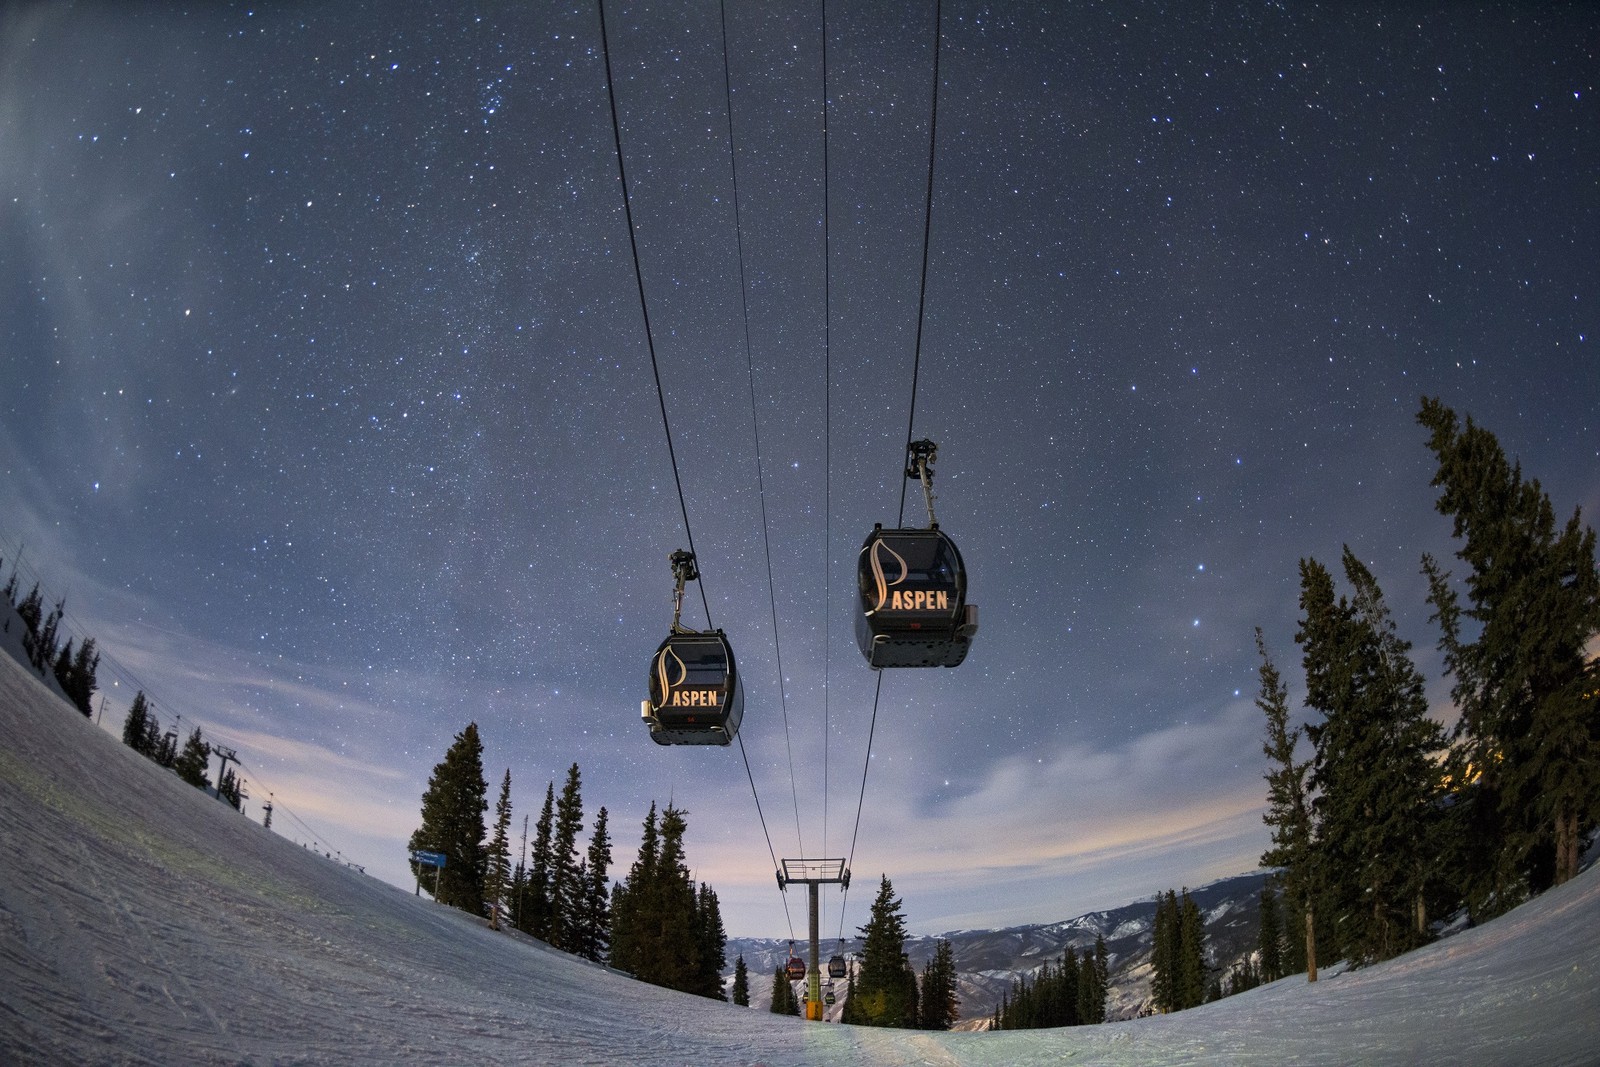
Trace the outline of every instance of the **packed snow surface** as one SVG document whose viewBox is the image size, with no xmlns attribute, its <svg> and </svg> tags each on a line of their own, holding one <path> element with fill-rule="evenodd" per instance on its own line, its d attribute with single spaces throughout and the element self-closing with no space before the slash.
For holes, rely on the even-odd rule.
<svg viewBox="0 0 1600 1067">
<path fill-rule="evenodd" d="M 0 841 L 8 852 L 0 873 L 0 1063 L 297 1064 L 977 1064 L 1575 1064 L 1600 1062 L 1600 882 L 1593 870 L 1503 918 L 1397 960 L 1309 985 L 1297 977 L 1185 1013 L 1102 1026 L 1043 1031 L 932 1034 L 802 1022 L 658 989 L 439 906 L 291 844 L 133 753 L 86 721 L 7 656 L 0 656 Z"/>
</svg>

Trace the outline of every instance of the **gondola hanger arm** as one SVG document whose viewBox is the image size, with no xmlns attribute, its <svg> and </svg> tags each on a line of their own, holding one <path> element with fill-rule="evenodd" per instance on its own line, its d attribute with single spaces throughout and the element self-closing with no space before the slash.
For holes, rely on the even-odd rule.
<svg viewBox="0 0 1600 1067">
<path fill-rule="evenodd" d="M 934 510 L 935 497 L 932 491 L 933 465 L 937 459 L 937 445 L 930 438 L 909 442 L 905 477 L 918 479 L 922 487 L 928 513 L 930 529 L 938 529 L 938 524 Z"/>
</svg>

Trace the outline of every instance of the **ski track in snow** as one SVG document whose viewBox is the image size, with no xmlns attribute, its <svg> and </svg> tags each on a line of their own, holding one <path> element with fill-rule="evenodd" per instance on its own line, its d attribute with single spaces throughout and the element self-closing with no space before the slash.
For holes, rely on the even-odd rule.
<svg viewBox="0 0 1600 1067">
<path fill-rule="evenodd" d="M 695 1065 L 1330 1064 L 1592 1064 L 1600 1061 L 1600 882 L 1593 870 L 1507 916 L 1381 966 L 1335 975 L 1313 985 L 1294 977 L 1221 1002 L 1169 1016 L 1065 1030 L 935 1034 L 807 1023 L 657 989 L 422 899 L 291 844 L 133 753 L 84 719 L 11 659 L 0 654 L 0 838 L 10 860 L 0 870 L 0 1064 L 430 1064 Z"/>
</svg>

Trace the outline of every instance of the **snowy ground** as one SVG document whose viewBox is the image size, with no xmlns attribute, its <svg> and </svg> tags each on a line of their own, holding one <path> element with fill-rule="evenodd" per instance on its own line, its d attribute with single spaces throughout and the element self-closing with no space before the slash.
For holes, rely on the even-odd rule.
<svg viewBox="0 0 1600 1067">
<path fill-rule="evenodd" d="M 1087 1028 L 995 1034 L 927 1034 L 806 1023 L 663 991 L 504 933 L 296 847 L 132 753 L 84 720 L 6 656 L 0 656 L 0 838 L 8 862 L 0 869 L 0 1064 L 350 1063 L 751 1064 L 1576 1064 L 1600 1062 L 1600 881 L 1595 870 L 1502 919 L 1385 965 L 1308 984 L 1295 978 L 1178 1015 Z"/>
</svg>

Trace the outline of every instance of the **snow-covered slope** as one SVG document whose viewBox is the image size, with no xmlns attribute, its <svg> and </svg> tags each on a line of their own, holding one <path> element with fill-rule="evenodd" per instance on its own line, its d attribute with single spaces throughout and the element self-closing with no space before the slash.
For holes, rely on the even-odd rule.
<svg viewBox="0 0 1600 1067">
<path fill-rule="evenodd" d="M 1326 1063 L 1593 1063 L 1600 1058 L 1600 882 L 1593 871 L 1504 918 L 1391 963 L 1309 985 L 1291 980 L 1173 1016 L 1068 1030 L 991 1034 L 931 1034 L 804 1023 L 656 989 L 485 925 L 294 846 L 116 743 L 4 656 L 0 658 L 0 978 L 0 1063 L 372 1063 L 729 1064 Z"/>
</svg>

